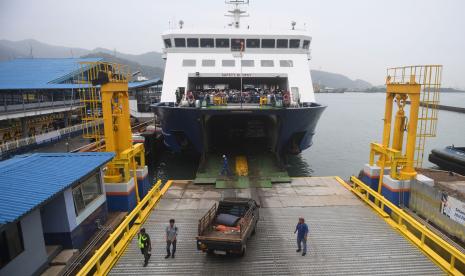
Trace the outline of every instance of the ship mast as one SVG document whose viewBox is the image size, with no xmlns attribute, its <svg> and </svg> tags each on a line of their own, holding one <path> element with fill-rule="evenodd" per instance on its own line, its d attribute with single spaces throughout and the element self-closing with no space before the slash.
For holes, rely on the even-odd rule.
<svg viewBox="0 0 465 276">
<path fill-rule="evenodd" d="M 246 11 L 241 9 L 241 5 L 247 5 L 249 4 L 249 0 L 225 0 L 225 3 L 233 6 L 233 9 L 228 11 L 229 14 L 226 14 L 225 16 L 234 18 L 233 19 L 233 21 L 228 25 L 230 26 L 234 26 L 235 28 L 239 28 L 240 26 L 240 18 L 243 17 L 247 17 L 250 15 L 246 14 Z"/>
</svg>

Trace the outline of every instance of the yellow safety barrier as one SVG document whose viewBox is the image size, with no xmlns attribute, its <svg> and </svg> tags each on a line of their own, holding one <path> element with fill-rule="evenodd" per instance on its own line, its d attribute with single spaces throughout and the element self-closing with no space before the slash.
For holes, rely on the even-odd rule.
<svg viewBox="0 0 465 276">
<path fill-rule="evenodd" d="M 352 175 L 351 180 L 354 184 L 351 188 L 347 183 L 341 183 L 345 181 L 337 179 L 341 184 L 347 187 L 356 195 L 375 210 L 387 223 L 402 234 L 443 270 L 450 275 L 465 275 L 465 255 L 411 216 L 365 184 L 356 177 Z M 381 206 L 376 205 L 370 198 L 374 198 Z M 388 208 L 392 211 L 390 216 L 384 209 Z"/>
<path fill-rule="evenodd" d="M 236 174 L 239 176 L 247 176 L 248 174 L 248 165 L 247 158 L 244 156 L 237 156 L 236 159 Z"/>
<path fill-rule="evenodd" d="M 114 231 L 110 234 L 108 238 L 99 249 L 95 251 L 94 255 L 90 259 L 77 274 L 78 276 L 87 275 L 107 275 L 111 269 L 126 249 L 132 239 L 139 231 L 141 226 L 146 220 L 154 207 L 171 185 L 173 181 L 169 181 L 160 189 L 162 184 L 160 179 L 149 192 L 135 208 Z"/>
</svg>

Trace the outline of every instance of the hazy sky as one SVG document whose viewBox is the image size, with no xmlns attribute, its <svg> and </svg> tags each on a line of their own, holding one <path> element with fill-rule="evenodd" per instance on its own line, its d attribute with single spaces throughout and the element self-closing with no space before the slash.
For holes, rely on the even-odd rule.
<svg viewBox="0 0 465 276">
<path fill-rule="evenodd" d="M 289 28 L 291 20 L 296 21 L 299 28 L 304 28 L 304 22 L 313 37 L 312 46 L 312 68 L 344 74 L 354 79 L 359 78 L 364 79 L 374 84 L 383 84 L 386 67 L 415 64 L 444 64 L 443 85 L 448 86 L 465 88 L 465 0 L 393 0 L 387 1 L 365 0 L 252 0 L 248 9 L 251 17 L 243 21 L 253 28 Z M 185 22 L 185 27 L 214 27 L 223 28 L 230 19 L 223 17 L 226 7 L 223 0 L 125 0 L 0 0 L 0 38 L 15 40 L 32 38 L 51 44 L 87 48 L 103 47 L 123 52 L 136 54 L 151 51 L 160 51 L 162 46 L 160 34 L 181 19 Z"/>
</svg>

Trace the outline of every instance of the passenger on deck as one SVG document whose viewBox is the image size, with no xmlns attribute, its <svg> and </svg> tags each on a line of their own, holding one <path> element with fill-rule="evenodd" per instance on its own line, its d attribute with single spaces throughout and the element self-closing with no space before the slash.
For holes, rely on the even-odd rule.
<svg viewBox="0 0 465 276">
<path fill-rule="evenodd" d="M 298 248 L 295 252 L 300 252 L 302 249 L 301 245 L 303 244 L 303 247 L 302 256 L 306 256 L 307 246 L 307 238 L 309 230 L 307 225 L 305 222 L 304 218 L 300 217 L 295 229 L 294 234 L 297 232 L 297 242 Z"/>
<path fill-rule="evenodd" d="M 170 218 L 169 223 L 169 224 L 166 228 L 166 237 L 167 247 L 166 245 L 167 254 L 165 257 L 165 259 L 170 257 L 175 258 L 176 246 L 178 231 L 177 225 L 176 227 L 175 224 L 175 220 Z M 170 251 L 171 247 L 172 244 L 172 251 Z"/>
<path fill-rule="evenodd" d="M 226 174 L 227 176 L 231 175 L 231 173 L 229 169 L 228 160 L 226 156 L 227 155 L 224 155 L 222 156 L 223 160 L 223 166 L 221 171 L 221 175 L 225 175 Z"/>
<path fill-rule="evenodd" d="M 141 252 L 144 256 L 144 265 L 142 266 L 146 267 L 151 256 L 151 243 L 149 235 L 146 233 L 145 228 L 141 228 L 137 238 L 138 240 L 138 245 L 141 251 Z"/>
</svg>

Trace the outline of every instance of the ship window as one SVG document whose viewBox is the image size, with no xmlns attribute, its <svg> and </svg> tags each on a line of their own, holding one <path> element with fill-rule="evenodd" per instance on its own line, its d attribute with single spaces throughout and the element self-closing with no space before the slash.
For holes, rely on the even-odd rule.
<svg viewBox="0 0 465 276">
<path fill-rule="evenodd" d="M 309 49 L 310 41 L 311 40 L 305 40 L 304 39 L 302 48 L 305 49 Z"/>
<path fill-rule="evenodd" d="M 185 67 L 195 67 L 196 65 L 196 60 L 192 59 L 184 59 L 182 64 L 184 68 Z"/>
<path fill-rule="evenodd" d="M 277 39 L 277 48 L 288 48 L 288 40 L 286 39 Z"/>
<path fill-rule="evenodd" d="M 175 47 L 186 47 L 186 42 L 185 38 L 174 38 Z"/>
<path fill-rule="evenodd" d="M 261 67 L 274 67 L 274 61 L 272 60 L 261 60 Z"/>
<path fill-rule="evenodd" d="M 280 60 L 280 67 L 293 67 L 293 61 L 291 60 Z"/>
<path fill-rule="evenodd" d="M 246 43 L 246 47 L 249 48 L 260 48 L 260 40 L 258 39 L 247 39 Z"/>
<path fill-rule="evenodd" d="M 216 47 L 219 48 L 228 48 L 229 46 L 229 39 L 221 38 L 217 38 L 216 41 Z"/>
<path fill-rule="evenodd" d="M 72 192 L 76 216 L 83 212 L 87 206 L 91 204 L 93 200 L 99 197 L 102 193 L 100 177 L 100 173 L 96 173 L 88 178 L 72 189 Z"/>
<path fill-rule="evenodd" d="M 171 48 L 172 47 L 171 40 L 169 39 L 164 39 L 165 48 Z"/>
<path fill-rule="evenodd" d="M 212 38 L 201 38 L 200 41 L 200 46 L 203 48 L 213 48 L 214 46 L 214 39 Z"/>
<path fill-rule="evenodd" d="M 242 44 L 244 43 L 244 39 L 231 39 L 231 50 L 239 51 L 241 48 L 241 42 Z"/>
<path fill-rule="evenodd" d="M 275 48 L 275 39 L 262 39 L 262 48 Z"/>
<path fill-rule="evenodd" d="M 254 60 L 241 60 L 241 65 L 244 67 L 254 67 Z"/>
<path fill-rule="evenodd" d="M 234 67 L 235 65 L 235 60 L 222 60 L 222 66 L 225 67 Z"/>
<path fill-rule="evenodd" d="M 187 47 L 199 47 L 199 39 L 197 38 L 187 38 Z"/>
<path fill-rule="evenodd" d="M 207 59 L 209 60 L 202 60 L 202 66 L 207 67 L 211 67 L 215 66 L 215 60 Z"/>
<path fill-rule="evenodd" d="M 17 256 L 24 251 L 24 246 L 22 232 L 20 222 L 13 223 L 7 224 L 5 228 L 0 232 L 0 270 L 5 266 Z"/>
<path fill-rule="evenodd" d="M 299 48 L 300 44 L 300 40 L 298 39 L 290 39 L 289 42 L 289 48 Z"/>
</svg>

